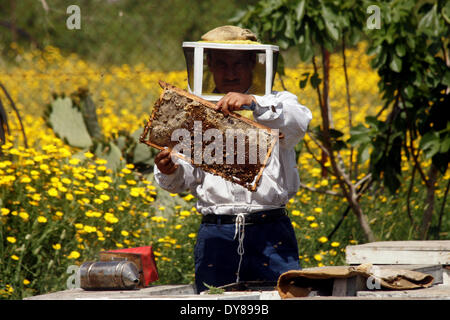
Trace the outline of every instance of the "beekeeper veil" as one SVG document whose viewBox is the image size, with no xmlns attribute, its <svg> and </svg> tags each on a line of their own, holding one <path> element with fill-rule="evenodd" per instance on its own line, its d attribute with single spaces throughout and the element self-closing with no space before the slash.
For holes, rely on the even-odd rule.
<svg viewBox="0 0 450 320">
<path fill-rule="evenodd" d="M 232 26 L 221 26 L 210 31 L 203 35 L 200 41 L 194 42 L 183 42 L 183 49 L 186 61 L 188 80 L 188 90 L 192 93 L 205 99 L 214 102 L 219 100 L 225 94 L 224 90 L 219 90 L 217 80 L 211 66 L 211 60 L 214 55 L 218 56 L 229 55 L 244 55 L 249 57 L 244 60 L 248 64 L 242 67 L 250 70 L 251 79 L 246 83 L 243 92 L 250 94 L 262 95 L 269 94 L 272 90 L 274 78 L 276 72 L 279 50 L 278 46 L 262 44 L 257 41 L 257 37 L 252 31 L 238 27 Z"/>
</svg>

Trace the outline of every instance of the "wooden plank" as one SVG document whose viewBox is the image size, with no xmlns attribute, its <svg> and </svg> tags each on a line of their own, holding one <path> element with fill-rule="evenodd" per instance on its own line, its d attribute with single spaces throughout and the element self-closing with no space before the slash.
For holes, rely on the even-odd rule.
<svg viewBox="0 0 450 320">
<path fill-rule="evenodd" d="M 450 240 L 425 240 L 421 241 L 411 240 L 405 241 L 379 241 L 373 242 L 357 245 L 354 247 L 376 248 L 380 249 L 401 250 L 399 251 L 407 250 L 430 251 L 450 251 Z"/>
<path fill-rule="evenodd" d="M 450 266 L 446 266 L 448 267 L 444 268 L 443 273 L 443 285 L 449 285 L 450 287 Z"/>
<path fill-rule="evenodd" d="M 347 264 L 360 264 L 364 263 L 381 264 L 421 264 L 450 265 L 450 241 L 394 241 L 392 242 L 376 242 L 359 245 L 349 246 L 346 247 L 346 260 Z"/>
<path fill-rule="evenodd" d="M 366 283 L 366 279 L 361 276 L 355 276 L 348 278 L 338 278 L 334 279 L 332 294 L 332 296 L 356 296 L 358 291 L 367 289 Z"/>
<path fill-rule="evenodd" d="M 411 290 L 379 290 L 363 291 L 359 291 L 357 294 L 358 297 L 366 297 L 389 298 L 416 298 L 427 299 L 446 300 L 450 300 L 450 286 L 442 285 L 438 285 L 427 288 Z"/>
</svg>

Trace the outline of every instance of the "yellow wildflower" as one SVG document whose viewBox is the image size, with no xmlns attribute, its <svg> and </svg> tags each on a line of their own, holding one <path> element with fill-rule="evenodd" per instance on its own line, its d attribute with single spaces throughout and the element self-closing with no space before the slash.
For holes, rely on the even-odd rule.
<svg viewBox="0 0 450 320">
<path fill-rule="evenodd" d="M 340 244 L 341 243 L 335 241 L 331 243 L 331 246 L 334 247 L 338 247 Z"/>
<path fill-rule="evenodd" d="M 16 238 L 14 237 L 10 237 L 12 236 L 6 238 L 8 242 L 12 243 L 16 243 Z"/>
<path fill-rule="evenodd" d="M 101 196 L 100 194 L 100 199 L 104 201 L 106 201 L 110 200 L 110 197 L 108 195 L 104 194 L 102 194 Z"/>
<path fill-rule="evenodd" d="M 78 259 L 80 257 L 80 253 L 77 251 L 71 251 L 71 252 L 67 258 L 70 259 Z"/>
<path fill-rule="evenodd" d="M 189 194 L 184 197 L 182 198 L 186 201 L 189 201 L 193 199 L 195 197 L 191 194 Z"/>
<path fill-rule="evenodd" d="M 27 212 L 21 211 L 19 214 L 19 215 L 23 220 L 27 221 L 29 218 L 29 214 Z"/>
<path fill-rule="evenodd" d="M 45 223 L 47 222 L 47 218 L 43 216 L 39 216 L 37 219 L 38 222 L 41 223 Z"/>
<path fill-rule="evenodd" d="M 328 241 L 328 238 L 324 236 L 320 237 L 318 240 L 319 242 L 324 243 Z"/>
<path fill-rule="evenodd" d="M 89 159 L 90 158 L 91 158 L 95 155 L 93 154 L 92 153 L 88 151 L 89 152 L 84 153 L 84 156 Z"/>
<path fill-rule="evenodd" d="M 59 196 L 58 195 L 58 191 L 54 188 L 52 188 L 54 187 L 50 188 L 47 192 L 50 196 L 55 197 Z"/>
</svg>

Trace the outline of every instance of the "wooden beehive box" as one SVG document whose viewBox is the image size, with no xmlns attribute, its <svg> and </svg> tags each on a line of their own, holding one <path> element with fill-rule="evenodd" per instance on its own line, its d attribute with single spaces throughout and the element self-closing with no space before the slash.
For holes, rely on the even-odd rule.
<svg viewBox="0 0 450 320">
<path fill-rule="evenodd" d="M 369 243 L 358 245 L 351 245 L 346 247 L 346 260 L 347 264 L 353 264 L 371 263 L 375 265 L 395 265 L 399 264 L 408 265 L 450 265 L 450 240 L 427 240 L 421 241 L 409 240 L 407 241 L 382 241 Z"/>
<path fill-rule="evenodd" d="M 233 112 L 226 116 L 212 103 L 164 82 L 160 81 L 160 85 L 164 90 L 160 97 L 156 102 L 150 119 L 147 123 L 139 141 L 160 150 L 167 148 L 171 151 L 180 141 L 172 141 L 172 133 L 177 129 L 186 129 L 190 134 L 191 156 L 187 158 L 183 154 L 177 153 L 173 155 L 185 160 L 209 173 L 220 176 L 226 180 L 236 183 L 252 191 L 256 191 L 264 169 L 268 162 L 278 138 L 283 138 L 278 132 Z M 223 148 L 222 163 L 202 161 L 202 155 L 198 156 L 198 150 L 204 151 L 210 141 L 200 140 L 201 148 L 195 148 L 195 123 L 201 123 L 201 129 L 203 134 L 209 129 L 218 129 L 222 134 Z M 245 155 L 240 154 L 241 162 L 237 160 L 238 147 L 234 141 L 234 155 L 229 154 L 225 143 L 227 138 L 226 133 L 227 129 L 242 130 L 245 134 Z M 257 150 L 256 160 L 250 156 L 250 150 Z M 227 161 L 228 157 L 233 157 L 234 161 Z M 250 133 L 258 132 L 255 136 Z M 241 160 L 245 156 L 245 161 Z"/>
</svg>

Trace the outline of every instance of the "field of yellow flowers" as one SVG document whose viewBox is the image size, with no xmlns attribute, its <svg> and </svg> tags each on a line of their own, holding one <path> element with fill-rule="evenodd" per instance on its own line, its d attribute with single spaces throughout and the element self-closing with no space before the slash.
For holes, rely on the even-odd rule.
<svg viewBox="0 0 450 320">
<path fill-rule="evenodd" d="M 0 81 L 7 88 L 22 116 L 29 147 L 25 149 L 18 119 L 6 103 L 10 129 L 8 140 L 1 148 L 0 165 L 0 297 L 6 299 L 20 299 L 24 297 L 67 288 L 68 267 L 97 259 L 101 250 L 152 245 L 156 256 L 160 279 L 157 283 L 191 283 L 193 279 L 193 252 L 200 215 L 195 208 L 195 198 L 188 193 L 172 194 L 160 189 L 150 176 L 137 175 L 131 163 L 117 172 L 110 171 L 103 160 L 86 151 L 82 159 L 72 156 L 79 151 L 66 146 L 46 125 L 42 117 L 46 105 L 51 102 L 53 93 L 69 95 L 80 87 L 88 87 L 96 104 L 99 121 L 105 135 L 110 136 L 122 130 L 132 132 L 143 126 L 159 93 L 158 80 L 163 80 L 180 87 L 186 87 L 186 73 L 182 71 L 163 73 L 150 70 L 143 64 L 114 66 L 107 68 L 85 61 L 74 55 L 63 55 L 57 48 L 49 47 L 42 52 L 24 51 L 13 43 L 12 48 L 16 52 L 14 65 L 0 61 Z M 301 262 L 304 267 L 344 264 L 345 245 L 358 243 L 363 238 L 355 219 L 350 213 L 332 240 L 327 237 L 346 208 L 346 202 L 341 198 L 301 188 L 288 205 L 289 211 L 299 244 Z M 354 125 L 363 122 L 365 116 L 376 113 L 381 106 L 377 88 L 378 76 L 369 66 L 364 45 L 348 52 L 348 67 L 350 79 L 352 118 Z M 414 237 L 414 230 L 406 224 L 404 189 L 396 198 L 379 190 L 367 196 L 363 204 L 376 235 L 382 240 L 409 239 Z M 311 109 L 314 117 L 310 127 L 316 127 L 321 121 L 315 91 L 309 86 L 301 90 L 298 85 L 303 73 L 313 71 L 311 66 L 301 64 L 294 68 L 287 69 L 285 76 L 276 79 L 275 90 L 285 89 L 297 94 L 300 102 Z M 334 126 L 349 135 L 345 80 L 343 74 L 341 57 L 332 55 L 331 100 Z M 306 186 L 320 190 L 339 191 L 334 179 L 321 176 L 321 170 L 311 153 L 302 150 L 297 161 L 301 179 Z M 418 182 L 412 200 L 413 213 L 419 216 L 422 211 L 423 190 Z M 404 172 L 411 169 L 405 164 Z M 345 162 L 350 154 L 344 154 Z M 443 180 L 450 179 L 448 173 Z"/>
</svg>

